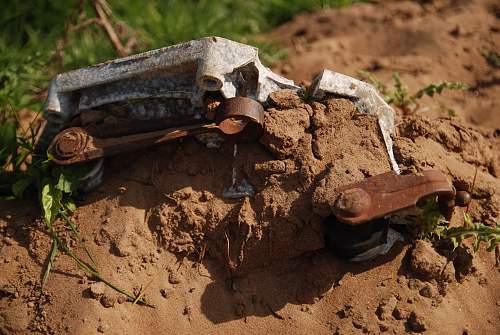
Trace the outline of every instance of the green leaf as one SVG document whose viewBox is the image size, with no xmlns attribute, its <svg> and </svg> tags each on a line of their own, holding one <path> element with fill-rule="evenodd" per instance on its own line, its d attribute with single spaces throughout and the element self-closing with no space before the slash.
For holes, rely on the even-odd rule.
<svg viewBox="0 0 500 335">
<path fill-rule="evenodd" d="M 25 190 L 33 181 L 33 179 L 31 178 L 22 178 L 24 179 L 17 180 L 12 186 L 12 192 L 16 198 L 22 198 Z"/>
<path fill-rule="evenodd" d="M 459 244 L 456 237 L 451 237 L 450 240 L 453 246 L 453 249 L 456 249 L 459 245 Z"/>
<path fill-rule="evenodd" d="M 59 190 L 65 193 L 71 193 L 73 190 L 73 182 L 71 178 L 72 177 L 67 176 L 63 173 L 62 172 L 59 176 L 58 182 L 55 187 Z"/>
<path fill-rule="evenodd" d="M 414 94 L 412 98 L 416 100 L 421 98 L 425 95 L 432 97 L 436 94 L 441 94 L 444 89 L 455 90 L 463 89 L 467 89 L 470 87 L 466 84 L 461 82 L 450 82 L 444 81 L 437 84 L 430 84 L 419 90 Z"/>
<path fill-rule="evenodd" d="M 47 226 L 51 227 L 56 218 L 60 212 L 61 206 L 62 192 L 54 187 L 54 185 L 50 183 L 46 183 L 42 189 L 41 197 L 42 207 L 44 212 L 44 216 Z"/>
<path fill-rule="evenodd" d="M 77 190 L 77 189 L 80 184 L 80 180 L 87 174 L 89 170 L 88 166 L 83 165 L 81 166 L 56 166 L 51 174 L 55 177 L 58 181 L 55 187 L 65 193 L 71 193 Z"/>
<path fill-rule="evenodd" d="M 52 244 L 51 249 L 47 263 L 46 269 L 45 269 L 42 281 L 42 290 L 49 276 L 56 255 L 58 250 L 58 243 L 56 238 L 52 238 Z"/>
<path fill-rule="evenodd" d="M 473 248 L 474 252 L 477 252 L 479 250 L 480 244 L 480 239 L 476 237 L 473 243 Z"/>
<path fill-rule="evenodd" d="M 62 203 L 64 208 L 65 209 L 69 212 L 71 213 L 75 211 L 76 211 L 77 208 L 75 203 L 73 199 L 69 197 L 63 197 Z"/>
</svg>

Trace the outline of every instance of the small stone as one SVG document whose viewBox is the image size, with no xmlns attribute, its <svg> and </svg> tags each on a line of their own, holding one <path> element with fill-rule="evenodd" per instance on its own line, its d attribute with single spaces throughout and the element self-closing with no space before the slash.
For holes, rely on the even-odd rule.
<svg viewBox="0 0 500 335">
<path fill-rule="evenodd" d="M 172 284 L 177 284 L 181 283 L 181 278 L 174 272 L 170 272 L 169 274 L 168 281 Z"/>
<path fill-rule="evenodd" d="M 442 279 L 446 282 L 450 283 L 454 281 L 456 277 L 455 274 L 455 268 L 453 262 L 448 262 L 445 267 L 442 273 Z"/>
<path fill-rule="evenodd" d="M 349 304 L 345 304 L 343 308 L 336 313 L 341 319 L 349 317 L 353 315 L 352 307 L 353 306 Z"/>
<path fill-rule="evenodd" d="M 14 244 L 14 240 L 12 238 L 8 237 L 4 237 L 3 241 L 5 244 L 10 246 Z"/>
<path fill-rule="evenodd" d="M 434 297 L 438 295 L 437 289 L 432 285 L 428 283 L 427 283 L 420 289 L 419 293 L 424 297 L 430 298 Z"/>
<path fill-rule="evenodd" d="M 396 307 L 397 303 L 397 299 L 393 296 L 390 297 L 390 298 L 380 303 L 377 309 L 376 313 L 379 319 L 382 320 L 387 320 L 392 318 L 392 316 L 393 312 Z"/>
<path fill-rule="evenodd" d="M 200 201 L 209 201 L 213 199 L 213 194 L 208 191 L 204 190 L 203 192 L 202 190 L 202 194 L 200 198 Z"/>
<path fill-rule="evenodd" d="M 127 301 L 127 297 L 123 295 L 119 295 L 121 296 L 118 296 L 117 301 L 118 304 L 122 304 Z"/>
<path fill-rule="evenodd" d="M 393 315 L 396 320 L 401 320 L 406 319 L 409 317 L 410 313 L 407 309 L 402 306 L 396 306 L 396 307 L 393 312 Z"/>
<path fill-rule="evenodd" d="M 398 276 L 397 281 L 399 284 L 403 284 L 404 285 L 406 283 L 407 279 L 405 276 Z"/>
<path fill-rule="evenodd" d="M 419 280 L 414 278 L 412 278 L 408 280 L 408 287 L 413 290 L 419 290 L 423 287 L 423 283 Z"/>
<path fill-rule="evenodd" d="M 129 256 L 132 252 L 132 248 L 129 243 L 125 238 L 121 238 L 120 240 L 114 242 L 114 250 L 117 256 L 124 257 Z"/>
<path fill-rule="evenodd" d="M 407 320 L 407 324 L 410 330 L 414 331 L 415 332 L 422 332 L 426 330 L 427 326 L 424 319 L 421 315 L 417 315 L 414 311 L 412 311 L 409 316 Z"/>
<path fill-rule="evenodd" d="M 365 328 L 367 323 L 367 319 L 366 314 L 365 314 L 361 312 L 357 312 L 359 313 L 355 313 L 352 318 L 352 323 L 355 328 L 360 329 Z"/>
<path fill-rule="evenodd" d="M 106 285 L 102 282 L 93 282 L 95 283 L 91 283 L 89 287 L 89 291 L 92 298 L 96 299 L 100 299 L 100 297 L 104 295 L 106 287 Z"/>
<path fill-rule="evenodd" d="M 389 328 L 389 326 L 387 324 L 380 322 L 378 324 L 380 331 L 384 332 L 388 330 Z"/>
<path fill-rule="evenodd" d="M 116 297 L 108 295 L 103 295 L 100 301 L 103 306 L 107 308 L 113 307 L 117 301 Z"/>
<path fill-rule="evenodd" d="M 30 308 L 34 308 L 35 307 L 35 303 L 32 301 L 31 301 L 27 303 L 27 306 Z"/>
<path fill-rule="evenodd" d="M 173 295 L 174 291 L 174 289 L 170 288 L 163 288 L 159 290 L 161 291 L 160 292 L 163 297 L 163 298 L 167 299 L 171 297 Z"/>
<path fill-rule="evenodd" d="M 127 192 L 127 188 L 122 186 L 120 188 L 119 186 L 117 190 L 119 194 L 123 194 Z"/>
<path fill-rule="evenodd" d="M 414 247 L 411 252 L 410 262 L 410 266 L 413 272 L 420 277 L 426 280 L 433 279 L 439 279 L 447 263 L 445 257 L 438 254 L 434 249 L 430 243 L 422 240 L 417 240 Z"/>
<path fill-rule="evenodd" d="M 104 333 L 108 331 L 109 331 L 110 327 L 108 324 L 102 324 L 98 326 L 97 331 L 100 333 Z"/>
</svg>

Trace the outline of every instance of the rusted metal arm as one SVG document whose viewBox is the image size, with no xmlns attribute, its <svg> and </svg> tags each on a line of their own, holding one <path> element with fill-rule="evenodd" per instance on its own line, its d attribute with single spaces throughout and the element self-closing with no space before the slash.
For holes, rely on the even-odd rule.
<svg viewBox="0 0 500 335">
<path fill-rule="evenodd" d="M 347 185 L 337 190 L 330 207 L 338 220 L 351 225 L 356 225 L 384 217 L 388 215 L 417 205 L 418 200 L 434 195 L 438 197 L 440 202 L 449 208 L 455 206 L 455 189 L 442 172 L 435 170 L 428 170 L 417 174 L 399 175 L 392 171 L 371 177 L 359 182 Z"/>
<path fill-rule="evenodd" d="M 236 97 L 227 100 L 221 105 L 216 113 L 216 123 L 191 125 L 165 129 L 144 133 L 135 133 L 118 137 L 100 138 L 94 136 L 84 128 L 76 127 L 66 129 L 57 135 L 49 146 L 49 152 L 57 164 L 66 165 L 85 162 L 104 157 L 137 150 L 187 136 L 193 136 L 215 131 L 224 136 L 246 140 L 258 138 L 261 134 L 263 122 L 263 108 L 257 101 L 244 97 Z"/>
</svg>

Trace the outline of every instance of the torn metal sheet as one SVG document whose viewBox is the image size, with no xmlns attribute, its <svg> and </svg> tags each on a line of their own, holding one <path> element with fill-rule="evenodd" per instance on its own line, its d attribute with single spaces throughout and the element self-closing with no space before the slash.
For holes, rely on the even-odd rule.
<svg viewBox="0 0 500 335">
<path fill-rule="evenodd" d="M 391 136 L 394 131 L 394 111 L 384 100 L 378 93 L 374 87 L 364 82 L 348 76 L 332 71 L 324 69 L 321 74 L 316 77 L 310 89 L 310 91 L 314 98 L 322 99 L 326 94 L 333 94 L 347 97 L 353 100 L 359 110 L 366 113 L 377 116 L 380 127 L 389 157 L 390 162 L 394 171 L 399 174 L 400 170 L 393 153 L 393 144 Z"/>
</svg>

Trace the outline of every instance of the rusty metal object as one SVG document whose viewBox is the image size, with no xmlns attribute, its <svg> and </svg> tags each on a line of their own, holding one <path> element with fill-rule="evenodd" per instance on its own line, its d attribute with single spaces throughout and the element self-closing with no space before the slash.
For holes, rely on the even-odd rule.
<svg viewBox="0 0 500 335">
<path fill-rule="evenodd" d="M 465 207 L 471 200 L 470 194 L 463 190 L 456 191 L 444 174 L 436 170 L 428 170 L 417 174 L 399 175 L 394 171 L 371 177 L 359 182 L 344 186 L 336 191 L 332 198 L 330 205 L 333 215 L 324 219 L 326 240 L 331 250 L 340 256 L 353 261 L 361 261 L 371 259 L 381 254 L 388 252 L 395 242 L 404 238 L 390 226 L 391 223 L 404 224 L 409 222 L 401 221 L 405 214 L 412 212 L 411 208 L 418 207 L 422 200 L 432 196 L 437 196 L 439 209 L 444 216 L 449 218 L 455 206 Z"/>
<path fill-rule="evenodd" d="M 456 192 L 455 202 L 456 206 L 463 207 L 464 207 L 468 206 L 472 199 L 471 195 L 467 191 L 461 190 Z"/>
<path fill-rule="evenodd" d="M 382 218 L 388 215 L 414 206 L 422 199 L 431 196 L 438 196 L 439 201 L 444 204 L 448 208 L 455 205 L 455 189 L 442 172 L 435 170 L 427 170 L 419 174 L 399 175 L 393 171 L 368 178 L 360 182 L 345 186 L 337 190 L 337 194 L 334 198 L 331 208 L 334 214 L 339 221 L 351 225 L 358 225 L 362 223 Z M 460 205 L 465 202 L 461 201 Z"/>
<path fill-rule="evenodd" d="M 205 96 L 214 93 L 220 94 L 222 98 L 227 99 L 237 96 L 247 96 L 263 103 L 267 100 L 269 94 L 280 89 L 300 90 L 299 86 L 295 85 L 292 81 L 274 73 L 260 62 L 257 48 L 218 37 L 211 36 L 110 61 L 100 64 L 75 70 L 55 76 L 51 83 L 43 113 L 48 122 L 36 146 L 37 153 L 44 154 L 55 135 L 69 126 L 74 117 L 95 110 L 112 110 L 117 107 L 122 108 L 130 120 L 151 120 L 163 118 L 201 118 L 204 113 L 203 107 Z"/>
<path fill-rule="evenodd" d="M 262 105 L 253 99 L 245 97 L 235 97 L 224 101 L 218 109 L 215 116 L 216 122 L 214 123 L 191 125 L 165 129 L 144 133 L 139 133 L 117 137 L 105 138 L 95 137 L 84 128 L 76 127 L 66 129 L 57 135 L 49 146 L 49 151 L 57 164 L 66 165 L 85 162 L 108 156 L 129 152 L 159 144 L 186 136 L 192 136 L 214 131 L 226 137 L 243 141 L 256 139 L 261 135 L 264 115 L 264 111 Z"/>
</svg>

